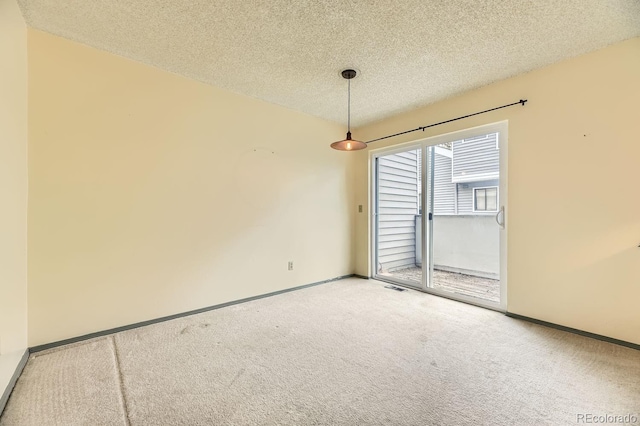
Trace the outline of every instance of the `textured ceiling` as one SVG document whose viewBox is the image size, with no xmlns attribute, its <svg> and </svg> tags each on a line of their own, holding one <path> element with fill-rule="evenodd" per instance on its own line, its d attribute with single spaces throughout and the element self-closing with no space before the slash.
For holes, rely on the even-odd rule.
<svg viewBox="0 0 640 426">
<path fill-rule="evenodd" d="M 361 75 L 352 82 L 352 122 L 357 126 L 448 97 L 452 95 L 640 35 L 640 0 L 352 0 L 95 0 L 19 0 L 27 22 L 32 27 L 233 91 L 341 123 L 346 121 L 346 81 L 339 76 L 340 69 L 351 66 L 361 70 Z"/>
</svg>

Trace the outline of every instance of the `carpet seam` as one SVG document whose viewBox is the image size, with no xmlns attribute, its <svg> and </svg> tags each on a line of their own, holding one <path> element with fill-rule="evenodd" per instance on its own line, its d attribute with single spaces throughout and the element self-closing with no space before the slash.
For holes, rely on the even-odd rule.
<svg viewBox="0 0 640 426">
<path fill-rule="evenodd" d="M 129 411 L 124 388 L 124 383 L 122 371 L 120 365 L 119 355 L 116 341 L 114 334 L 110 338 L 113 350 L 114 361 L 116 369 L 116 374 L 118 381 L 120 393 L 120 400 L 122 408 L 123 408 L 125 424 L 126 426 L 130 426 L 131 424 L 129 417 Z"/>
</svg>

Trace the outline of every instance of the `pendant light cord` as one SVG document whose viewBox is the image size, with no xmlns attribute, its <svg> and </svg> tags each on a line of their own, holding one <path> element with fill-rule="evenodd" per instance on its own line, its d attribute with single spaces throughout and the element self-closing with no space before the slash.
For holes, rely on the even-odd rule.
<svg viewBox="0 0 640 426">
<path fill-rule="evenodd" d="M 350 134 L 350 83 L 351 79 L 348 79 L 348 131 Z"/>
</svg>

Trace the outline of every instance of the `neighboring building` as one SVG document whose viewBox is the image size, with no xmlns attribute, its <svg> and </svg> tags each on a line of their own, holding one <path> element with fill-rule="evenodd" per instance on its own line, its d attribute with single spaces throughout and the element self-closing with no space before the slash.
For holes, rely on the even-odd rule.
<svg viewBox="0 0 640 426">
<path fill-rule="evenodd" d="M 496 213 L 499 207 L 499 146 L 496 133 L 476 137 L 452 142 L 451 149 L 440 146 L 435 147 L 434 170 L 434 215 L 466 215 Z"/>
</svg>

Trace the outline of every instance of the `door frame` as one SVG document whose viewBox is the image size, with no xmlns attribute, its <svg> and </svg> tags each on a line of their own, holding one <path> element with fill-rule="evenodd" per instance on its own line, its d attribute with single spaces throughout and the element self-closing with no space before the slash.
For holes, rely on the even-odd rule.
<svg viewBox="0 0 640 426">
<path fill-rule="evenodd" d="M 507 266 L 508 208 L 508 121 L 505 120 L 462 130 L 446 133 L 378 149 L 369 150 L 370 189 L 369 206 L 371 214 L 370 218 L 372 222 L 370 240 L 371 265 L 369 275 L 374 279 L 404 286 L 431 294 L 503 312 L 507 312 L 507 288 L 508 270 Z M 446 292 L 441 290 L 430 288 L 431 263 L 427 261 L 433 252 L 430 246 L 431 237 L 427 238 L 426 233 L 429 229 L 427 205 L 427 197 L 433 196 L 427 185 L 427 166 L 427 148 L 433 146 L 452 141 L 483 135 L 489 133 L 498 133 L 500 174 L 499 193 L 499 205 L 504 208 L 502 216 L 504 227 L 500 231 L 500 303 L 494 303 L 471 297 Z M 422 262 L 423 266 L 422 283 L 419 288 L 412 283 L 397 279 L 391 280 L 377 275 L 377 244 L 378 226 L 377 213 L 378 209 L 377 178 L 377 170 L 376 163 L 378 158 L 383 156 L 406 151 L 420 148 L 423 162 L 421 181 L 423 191 L 422 200 Z M 429 265 L 427 273 L 423 273 L 426 265 Z"/>
</svg>

